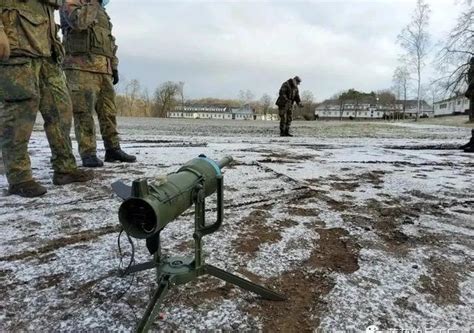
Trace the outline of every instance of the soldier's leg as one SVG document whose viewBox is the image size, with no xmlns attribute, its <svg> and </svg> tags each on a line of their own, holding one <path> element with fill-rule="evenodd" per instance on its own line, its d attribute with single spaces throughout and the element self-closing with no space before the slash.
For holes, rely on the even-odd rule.
<svg viewBox="0 0 474 333">
<path fill-rule="evenodd" d="M 287 113 L 286 122 L 286 134 L 289 135 L 290 135 L 289 132 L 293 117 L 293 107 L 291 106 L 289 107 L 288 108 L 286 112 Z"/>
<path fill-rule="evenodd" d="M 67 70 L 66 73 L 67 79 L 73 106 L 73 112 L 75 135 L 78 143 L 80 155 L 83 159 L 87 157 L 96 155 L 96 135 L 93 114 L 97 101 L 97 94 L 100 88 L 97 74 L 75 70 Z"/>
<path fill-rule="evenodd" d="M 6 177 L 10 186 L 31 181 L 32 180 L 31 165 L 28 153 L 28 144 L 33 128 L 39 104 L 39 91 L 38 78 L 39 70 L 35 63 L 32 59 L 22 58 L 13 58 L 8 63 L 0 65 L 0 142 Z"/>
<path fill-rule="evenodd" d="M 64 185 L 76 182 L 84 182 L 93 179 L 93 172 L 78 170 L 72 150 L 70 138 L 66 138 L 66 132 L 71 119 L 61 120 L 62 116 L 70 117 L 70 110 L 71 106 L 65 79 L 60 68 L 49 60 L 42 60 L 40 83 L 41 99 L 40 108 L 45 122 L 44 126 L 51 150 L 52 154 L 51 159 L 54 171 L 53 182 L 56 185 Z"/>
<path fill-rule="evenodd" d="M 287 121 L 286 118 L 287 114 L 285 108 L 279 108 L 280 126 L 280 134 L 281 136 L 285 135 L 286 131 L 286 125 Z"/>
<path fill-rule="evenodd" d="M 72 121 L 72 107 L 71 102 L 67 88 L 64 74 L 59 66 L 51 61 L 44 59 L 42 63 L 40 78 L 40 91 L 41 95 L 40 110 L 44 120 L 44 128 L 49 144 L 51 151 L 51 161 L 54 171 L 62 173 L 71 172 L 77 168 L 75 158 L 72 152 L 71 140 L 69 135 Z"/>
<path fill-rule="evenodd" d="M 116 161 L 127 162 L 135 162 L 137 157 L 127 154 L 121 150 L 120 145 L 119 137 L 117 129 L 116 113 L 117 111 L 115 101 L 115 92 L 112 81 L 112 76 L 104 74 L 102 76 L 102 84 L 99 96 L 96 110 L 98 115 L 100 129 L 106 151 L 105 158 L 105 162 L 112 162 Z"/>
<path fill-rule="evenodd" d="M 98 95 L 96 110 L 98 116 L 99 126 L 105 149 L 107 150 L 114 149 L 120 149 L 120 141 L 117 129 L 117 123 L 116 116 L 117 110 L 115 100 L 115 92 L 112 81 L 112 76 L 105 74 L 101 74 L 101 89 Z"/>
</svg>

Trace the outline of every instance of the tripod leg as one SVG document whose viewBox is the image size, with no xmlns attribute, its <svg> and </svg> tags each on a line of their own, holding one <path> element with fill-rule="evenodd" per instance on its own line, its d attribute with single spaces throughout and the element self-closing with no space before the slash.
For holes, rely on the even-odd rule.
<svg viewBox="0 0 474 333">
<path fill-rule="evenodd" d="M 238 286 L 244 289 L 255 293 L 259 295 L 264 299 L 278 301 L 282 301 L 287 299 L 285 296 L 272 291 L 264 287 L 225 271 L 211 265 L 205 265 L 205 272 L 213 276 L 233 284 Z"/>
<path fill-rule="evenodd" d="M 168 281 L 169 276 L 164 276 L 166 277 L 161 278 L 158 287 L 147 306 L 147 308 L 136 330 L 137 333 L 147 332 L 155 319 L 157 315 L 160 308 L 161 302 L 167 293 L 169 289 L 169 279 Z"/>
</svg>

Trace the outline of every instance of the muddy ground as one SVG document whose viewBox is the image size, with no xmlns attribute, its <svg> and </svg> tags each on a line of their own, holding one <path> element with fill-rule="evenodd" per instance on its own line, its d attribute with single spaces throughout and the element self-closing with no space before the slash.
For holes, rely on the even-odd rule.
<svg viewBox="0 0 474 333">
<path fill-rule="evenodd" d="M 172 288 L 153 327 L 157 330 L 211 329 L 307 332 L 315 330 L 365 330 L 370 324 L 382 329 L 459 329 L 466 331 L 473 328 L 474 196 L 474 156 L 455 149 L 469 137 L 469 127 L 405 123 L 295 122 L 293 138 L 279 138 L 275 122 L 196 121 L 123 118 L 120 122 L 123 149 L 138 156 L 136 164 L 107 164 L 96 172 L 96 179 L 88 183 L 57 187 L 52 185 L 47 142 L 38 124 L 30 144 L 34 175 L 49 189 L 46 196 L 34 199 L 23 199 L 3 193 L 0 197 L 0 227 L 2 231 L 0 247 L 0 331 L 131 331 L 137 324 L 156 285 L 153 270 L 124 277 L 119 275 L 119 266 L 128 264 L 132 249 L 126 238 L 121 237 L 122 259 L 117 244 L 119 229 L 117 213 L 121 201 L 111 190 L 110 184 L 118 179 L 129 182 L 138 177 L 156 177 L 176 170 L 185 162 L 202 153 L 216 159 L 232 154 L 236 162 L 225 170 L 225 221 L 221 230 L 204 238 L 206 262 L 284 294 L 288 299 L 282 302 L 269 301 L 210 277 Z M 192 213 L 191 209 L 162 231 L 164 253 L 170 255 L 192 255 Z M 136 263 L 150 260 L 144 242 L 134 240 Z M 215 219 L 215 197 L 209 197 L 207 205 L 209 220 Z M 7 188 L 6 179 L 0 175 L 0 188 Z M 100 144 L 99 156 L 103 156 L 103 148 Z"/>
</svg>

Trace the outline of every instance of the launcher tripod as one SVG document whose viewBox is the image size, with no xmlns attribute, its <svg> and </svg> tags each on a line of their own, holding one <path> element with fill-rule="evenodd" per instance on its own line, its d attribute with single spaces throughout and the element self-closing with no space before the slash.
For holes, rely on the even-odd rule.
<svg viewBox="0 0 474 333">
<path fill-rule="evenodd" d="M 206 263 L 203 257 L 202 244 L 202 238 L 207 235 L 216 232 L 222 224 L 224 207 L 223 202 L 223 175 L 216 176 L 217 184 L 217 221 L 209 226 L 205 224 L 205 194 L 203 183 L 199 182 L 195 185 L 193 193 L 193 203 L 195 207 L 194 222 L 194 257 L 162 257 L 161 250 L 160 230 L 151 237 L 146 239 L 147 248 L 154 257 L 152 261 L 132 266 L 124 273 L 128 274 L 149 269 L 156 268 L 158 287 L 155 291 L 135 332 L 147 332 L 159 312 L 162 300 L 173 285 L 185 284 L 203 275 L 210 275 L 257 294 L 266 300 L 284 301 L 286 297 L 271 290 Z M 131 188 L 121 183 L 115 183 L 113 187 L 119 196 L 125 199 L 133 195 L 133 193 L 138 191 L 144 186 L 136 181 Z"/>
</svg>

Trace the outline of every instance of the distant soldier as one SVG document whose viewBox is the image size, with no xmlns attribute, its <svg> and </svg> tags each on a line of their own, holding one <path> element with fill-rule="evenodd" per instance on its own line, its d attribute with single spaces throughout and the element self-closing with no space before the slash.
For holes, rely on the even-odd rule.
<svg viewBox="0 0 474 333">
<path fill-rule="evenodd" d="M 474 57 L 471 57 L 470 62 L 470 67 L 468 71 L 467 78 L 468 87 L 466 92 L 465 95 L 469 100 L 469 117 L 472 122 L 474 119 Z M 470 141 L 466 144 L 460 147 L 462 150 L 463 148 L 465 152 L 474 152 L 474 128 L 471 133 L 471 137 Z"/>
<path fill-rule="evenodd" d="M 46 193 L 46 189 L 33 179 L 28 151 L 28 144 L 39 109 L 44 120 L 44 127 L 52 154 L 51 161 L 54 170 L 53 183 L 57 185 L 88 181 L 93 178 L 93 173 L 78 170 L 72 151 L 68 130 L 72 121 L 72 107 L 66 84 L 64 75 L 59 64 L 63 56 L 64 52 L 57 34 L 57 27 L 54 21 L 54 11 L 62 4 L 62 0 L 2 0 L 0 7 L 0 140 L 6 177 L 9 184 L 8 193 L 28 197 L 36 197 Z"/>
<path fill-rule="evenodd" d="M 104 7 L 108 1 L 103 0 L 66 0 L 61 8 L 60 13 L 66 57 L 63 66 L 65 70 L 72 99 L 76 138 L 79 145 L 79 151 L 84 167 L 100 167 L 104 164 L 96 155 L 96 140 L 93 113 L 97 112 L 100 130 L 106 151 L 105 156 L 105 161 L 135 162 L 137 157 L 127 154 L 121 150 L 117 129 L 115 95 L 114 85 L 119 82 L 118 65 L 118 60 L 116 56 L 117 47 L 112 32 L 112 25 Z"/>
<path fill-rule="evenodd" d="M 292 120 L 293 103 L 296 103 L 300 107 L 302 107 L 301 100 L 299 95 L 298 86 L 301 83 L 301 79 L 297 76 L 293 77 L 283 83 L 279 91 L 279 96 L 276 102 L 277 107 L 278 105 L 280 120 L 280 136 L 293 136 L 289 131 Z"/>
</svg>

